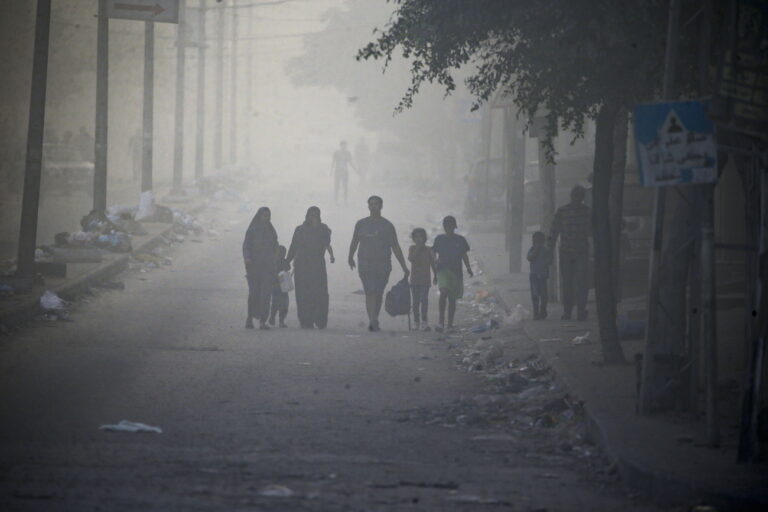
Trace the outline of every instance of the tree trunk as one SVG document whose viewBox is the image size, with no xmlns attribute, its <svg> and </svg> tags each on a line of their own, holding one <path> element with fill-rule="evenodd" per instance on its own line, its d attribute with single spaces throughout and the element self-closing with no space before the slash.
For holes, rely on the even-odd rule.
<svg viewBox="0 0 768 512">
<path fill-rule="evenodd" d="M 609 190 L 611 234 L 612 238 L 612 252 L 614 264 L 613 271 L 613 283 L 616 301 L 621 302 L 621 269 L 622 265 L 621 236 L 623 217 L 623 197 L 625 178 L 625 171 L 627 160 L 627 145 L 628 127 L 627 110 L 623 108 L 618 111 L 614 125 L 612 177 Z"/>
<path fill-rule="evenodd" d="M 614 129 L 619 111 L 619 106 L 610 101 L 603 105 L 597 118 L 593 182 L 593 208 L 592 217 L 594 248 L 595 284 L 595 289 L 600 340 L 602 345 L 603 359 L 606 364 L 620 364 L 626 362 L 622 348 L 619 342 L 616 321 L 616 299 L 613 279 L 615 262 L 613 256 L 610 208 L 610 193 L 614 155 Z"/>
</svg>

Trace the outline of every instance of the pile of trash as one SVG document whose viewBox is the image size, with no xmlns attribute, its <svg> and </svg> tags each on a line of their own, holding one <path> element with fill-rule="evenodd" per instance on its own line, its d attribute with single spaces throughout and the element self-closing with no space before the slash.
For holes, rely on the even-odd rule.
<svg viewBox="0 0 768 512">
<path fill-rule="evenodd" d="M 208 176 L 197 179 L 193 188 L 193 192 L 196 192 L 203 196 L 216 201 L 242 201 L 242 196 L 240 191 L 245 189 L 248 184 L 247 180 L 242 176 L 235 174 L 222 174 L 214 176 Z"/>
</svg>

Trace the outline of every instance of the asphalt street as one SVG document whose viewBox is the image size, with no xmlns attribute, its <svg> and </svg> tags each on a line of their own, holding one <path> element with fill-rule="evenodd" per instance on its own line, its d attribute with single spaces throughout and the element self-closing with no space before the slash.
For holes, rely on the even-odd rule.
<svg viewBox="0 0 768 512">
<path fill-rule="evenodd" d="M 299 330 L 292 303 L 288 329 L 244 330 L 246 287 L 240 249 L 245 226 L 255 210 L 224 207 L 204 214 L 215 221 L 217 235 L 204 235 L 172 249 L 173 265 L 146 272 L 131 271 L 122 276 L 126 290 L 103 290 L 76 305 L 70 322 L 36 322 L 0 339 L 0 510 L 317 510 L 563 510 L 659 510 L 625 493 L 606 460 L 559 456 L 547 448 L 556 439 L 519 437 L 485 426 L 427 421 L 413 411 L 435 411 L 486 392 L 487 383 L 476 374 L 458 371 L 452 349 L 458 341 L 432 333 L 408 333 L 404 318 L 383 317 L 381 333 L 367 333 L 359 279 L 345 264 L 354 219 L 365 216 L 365 202 L 356 197 L 356 207 L 324 210 L 324 219 L 333 229 L 337 262 L 329 267 L 331 314 L 327 330 Z M 439 217 L 441 210 L 418 200 L 394 208 L 385 196 L 384 215 L 394 221 L 404 245 L 411 225 Z M 294 199 L 297 204 L 273 209 L 273 219 L 284 244 L 314 198 Z M 105 432 L 98 426 L 122 420 L 137 421 L 162 428 L 162 434 Z M 533 350 L 520 333 L 515 333 L 521 353 Z M 459 313 L 461 323 L 470 320 L 465 305 Z M 434 319 L 437 298 L 432 296 L 431 312 Z M 390 283 L 401 275 L 396 269 Z"/>
</svg>

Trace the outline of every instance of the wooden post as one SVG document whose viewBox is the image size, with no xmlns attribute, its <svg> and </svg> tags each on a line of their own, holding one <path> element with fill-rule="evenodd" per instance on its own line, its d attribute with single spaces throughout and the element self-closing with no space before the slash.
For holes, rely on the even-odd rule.
<svg viewBox="0 0 768 512">
<path fill-rule="evenodd" d="M 142 169 L 141 192 L 153 190 L 153 138 L 154 82 L 154 22 L 149 21 L 145 21 L 144 73 L 143 114 L 143 142 Z"/>
</svg>

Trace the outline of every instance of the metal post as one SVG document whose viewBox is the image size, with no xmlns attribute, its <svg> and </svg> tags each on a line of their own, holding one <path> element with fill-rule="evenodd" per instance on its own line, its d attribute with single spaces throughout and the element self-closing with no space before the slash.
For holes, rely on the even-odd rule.
<svg viewBox="0 0 768 512">
<path fill-rule="evenodd" d="M 17 275 L 31 285 L 35 272 L 35 256 L 42 163 L 42 150 L 45 115 L 48 57 L 51 5 L 51 0 L 38 0 L 36 16 L 33 70 L 32 76 L 26 158 L 18 250 Z"/>
<path fill-rule="evenodd" d="M 206 0 L 200 0 L 199 11 L 199 30 L 198 53 L 197 84 L 196 138 L 195 153 L 195 177 L 197 181 L 204 175 L 205 126 L 205 76 L 206 72 L 205 61 L 206 57 L 205 52 L 206 45 L 205 36 L 205 22 Z"/>
<path fill-rule="evenodd" d="M 706 387 L 706 426 L 707 444 L 712 447 L 717 447 L 719 443 L 719 425 L 717 415 L 717 384 L 718 368 L 716 326 L 716 300 L 715 277 L 714 244 L 714 185 L 701 185 L 705 188 L 701 202 L 701 253 L 700 258 L 701 280 L 701 330 L 702 338 L 701 347 L 704 357 L 704 367 Z"/>
<path fill-rule="evenodd" d="M 143 120 L 143 142 L 142 169 L 141 192 L 153 190 L 153 123 L 154 55 L 154 22 L 145 21 L 145 30 L 144 69 Z"/>
<path fill-rule="evenodd" d="M 107 0 L 99 0 L 97 28 L 96 94 L 95 135 L 93 193 L 93 210 L 100 212 L 105 211 L 107 206 L 107 172 L 108 140 L 108 99 L 109 23 L 107 12 Z"/>
<path fill-rule="evenodd" d="M 236 164 L 237 160 L 237 124 L 238 119 L 237 92 L 237 83 L 238 35 L 238 28 L 237 11 L 233 0 L 231 10 L 232 10 L 231 23 L 232 40 L 231 49 L 231 81 L 230 85 L 231 89 L 230 96 L 230 131 L 229 135 L 230 141 L 230 164 Z"/>
<path fill-rule="evenodd" d="M 186 62 L 185 57 L 186 40 L 185 17 L 185 0 L 180 0 L 179 5 L 179 18 L 177 28 L 177 49 L 176 72 L 175 112 L 174 145 L 173 176 L 172 187 L 172 194 L 177 195 L 183 194 L 182 184 L 183 178 L 183 168 L 184 136 L 185 66 Z"/>
<path fill-rule="evenodd" d="M 224 99 L 223 95 L 224 55 L 224 44 L 223 40 L 224 32 L 224 11 L 225 3 L 223 0 L 218 11 L 217 47 L 215 107 L 214 148 L 214 167 L 217 172 L 222 168 L 223 119 L 223 107 Z"/>
<path fill-rule="evenodd" d="M 649 265 L 649 299 L 647 311 L 647 322 L 645 346 L 641 382 L 640 398 L 638 406 L 639 413 L 646 415 L 653 411 L 657 393 L 655 359 L 656 346 L 658 342 L 658 316 L 662 241 L 666 201 L 666 187 L 657 187 L 655 191 L 653 217 L 653 231 L 652 248 Z M 680 0 L 671 0 L 669 11 L 665 65 L 662 96 L 670 100 L 674 95 L 677 52 L 680 18 Z"/>
</svg>

